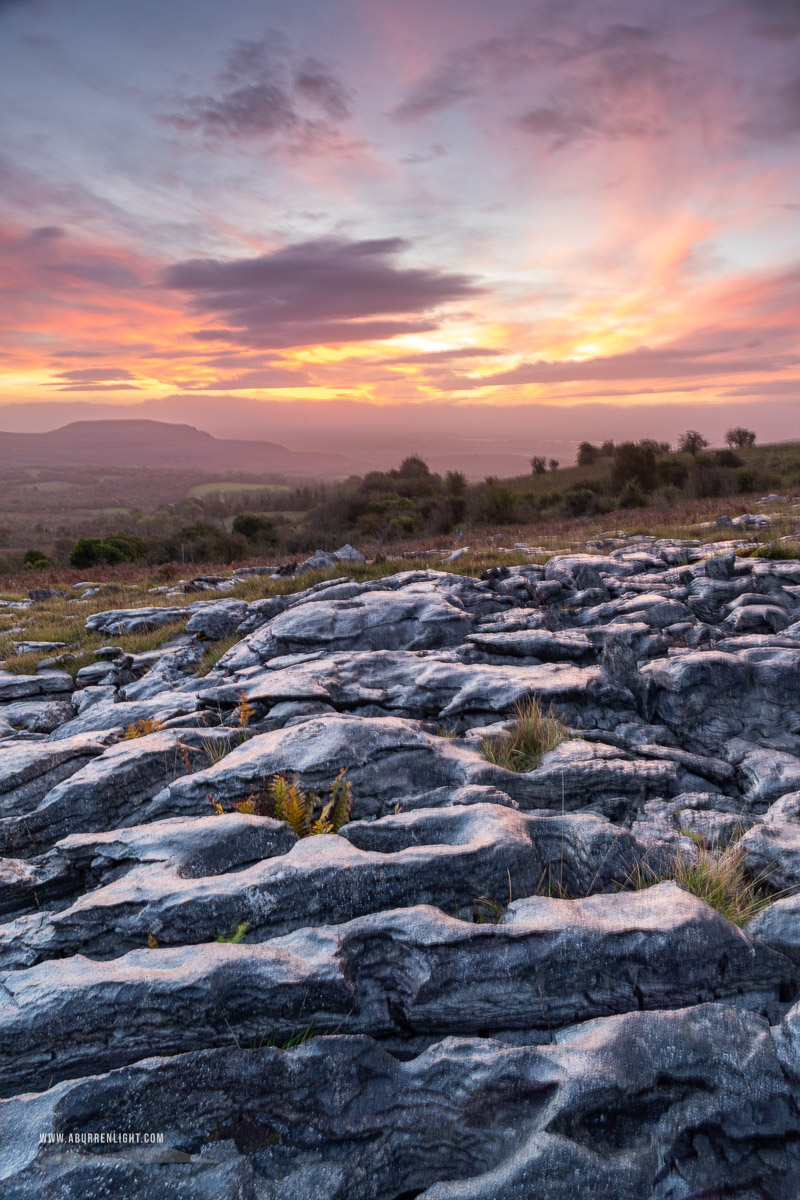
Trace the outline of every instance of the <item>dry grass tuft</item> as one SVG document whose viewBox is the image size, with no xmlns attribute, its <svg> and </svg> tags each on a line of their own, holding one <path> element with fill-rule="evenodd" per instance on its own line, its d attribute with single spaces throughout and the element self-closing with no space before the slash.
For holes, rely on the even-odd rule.
<svg viewBox="0 0 800 1200">
<path fill-rule="evenodd" d="M 703 845 L 699 846 L 696 857 L 686 857 L 678 850 L 668 867 L 658 870 L 643 864 L 637 867 L 630 879 L 636 891 L 666 881 L 674 881 L 691 893 L 707 903 L 727 919 L 738 926 L 743 926 L 767 906 L 776 897 L 747 871 L 744 852 L 738 842 L 719 850 L 711 849 Z"/>
<path fill-rule="evenodd" d="M 514 706 L 514 726 L 507 734 L 481 740 L 480 747 L 488 761 L 507 770 L 522 773 L 535 770 L 544 754 L 558 746 L 569 737 L 569 730 L 557 717 L 550 706 L 547 711 L 543 711 L 538 697 L 530 697 Z"/>
</svg>

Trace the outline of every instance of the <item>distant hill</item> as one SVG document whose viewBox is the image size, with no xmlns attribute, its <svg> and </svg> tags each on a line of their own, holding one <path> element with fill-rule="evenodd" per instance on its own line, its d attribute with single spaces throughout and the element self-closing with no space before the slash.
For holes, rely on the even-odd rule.
<svg viewBox="0 0 800 1200">
<path fill-rule="evenodd" d="M 346 473 L 342 456 L 332 453 L 297 453 L 278 443 L 266 441 L 219 439 L 188 424 L 174 424 L 145 419 L 77 421 L 49 432 L 35 433 L 0 433 L 0 467 L 36 467 L 69 466 L 196 469 L 212 472 L 279 473 L 291 476 L 310 475 L 333 476 Z"/>
</svg>

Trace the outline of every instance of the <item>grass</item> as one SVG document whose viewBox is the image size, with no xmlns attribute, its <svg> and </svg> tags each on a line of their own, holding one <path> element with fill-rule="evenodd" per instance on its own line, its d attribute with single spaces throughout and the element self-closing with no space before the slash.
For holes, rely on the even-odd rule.
<svg viewBox="0 0 800 1200">
<path fill-rule="evenodd" d="M 747 557 L 771 560 L 791 560 L 800 558 L 800 544 L 786 544 L 778 541 L 772 541 L 753 550 L 744 551 L 740 557 Z"/>
<path fill-rule="evenodd" d="M 199 678 L 208 675 L 215 667 L 224 654 L 241 640 L 241 635 L 234 634 L 211 644 L 204 652 L 196 673 Z"/>
<path fill-rule="evenodd" d="M 568 728 L 556 717 L 551 705 L 545 713 L 538 697 L 529 697 L 525 700 L 517 703 L 514 708 L 514 722 L 509 732 L 503 735 L 481 739 L 480 748 L 488 761 L 502 768 L 519 773 L 529 772 L 538 766 L 544 754 L 553 749 L 569 738 Z"/>
<path fill-rule="evenodd" d="M 688 858 L 678 851 L 665 869 L 657 870 L 644 864 L 637 867 L 630 880 L 636 891 L 662 882 L 673 881 L 708 904 L 728 920 L 740 927 L 745 925 L 776 897 L 747 871 L 744 853 L 739 843 L 735 843 L 717 851 L 700 844 L 696 857 Z"/>
</svg>

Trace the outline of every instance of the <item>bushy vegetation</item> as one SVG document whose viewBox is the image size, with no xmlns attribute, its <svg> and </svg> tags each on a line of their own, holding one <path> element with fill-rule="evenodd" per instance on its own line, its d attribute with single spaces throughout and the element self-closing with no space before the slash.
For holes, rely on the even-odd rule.
<svg viewBox="0 0 800 1200">
<path fill-rule="evenodd" d="M 70 563 L 73 569 L 92 572 L 133 563 L 140 567 L 174 565 L 177 574 L 202 564 L 222 566 L 267 558 L 286 564 L 320 548 L 332 549 L 346 540 L 375 553 L 395 553 L 399 544 L 460 534 L 471 542 L 490 529 L 594 518 L 646 508 L 660 512 L 697 501 L 727 501 L 752 507 L 754 494 L 800 486 L 800 445 L 793 442 L 758 448 L 753 431 L 737 426 L 727 430 L 725 448 L 710 449 L 702 432 L 688 429 L 677 441 L 678 449 L 655 439 L 579 443 L 575 466 L 560 467 L 555 459 L 534 453 L 530 473 L 505 480 L 492 475 L 470 483 L 461 471 L 434 472 L 419 453 L 407 456 L 396 468 L 337 481 L 302 484 L 239 481 L 192 483 L 192 475 L 164 479 L 163 473 L 112 471 L 107 480 L 84 480 L 85 473 L 61 472 L 64 478 L 38 484 L 21 468 L 5 491 L 0 534 L 0 572 L 35 570 L 43 576 Z M 23 529 L 27 550 L 13 550 L 16 528 Z M 38 505 L 48 505 L 49 521 L 34 519 Z"/>
</svg>

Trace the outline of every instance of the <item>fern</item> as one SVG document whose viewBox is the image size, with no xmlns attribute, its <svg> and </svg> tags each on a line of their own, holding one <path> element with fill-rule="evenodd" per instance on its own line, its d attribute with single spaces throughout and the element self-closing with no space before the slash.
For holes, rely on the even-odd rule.
<svg viewBox="0 0 800 1200">
<path fill-rule="evenodd" d="M 230 936 L 227 937 L 223 935 L 218 936 L 216 940 L 219 943 L 223 943 L 238 944 L 242 942 L 249 931 L 251 927 L 250 923 L 245 921 L 235 926 Z"/>
</svg>

